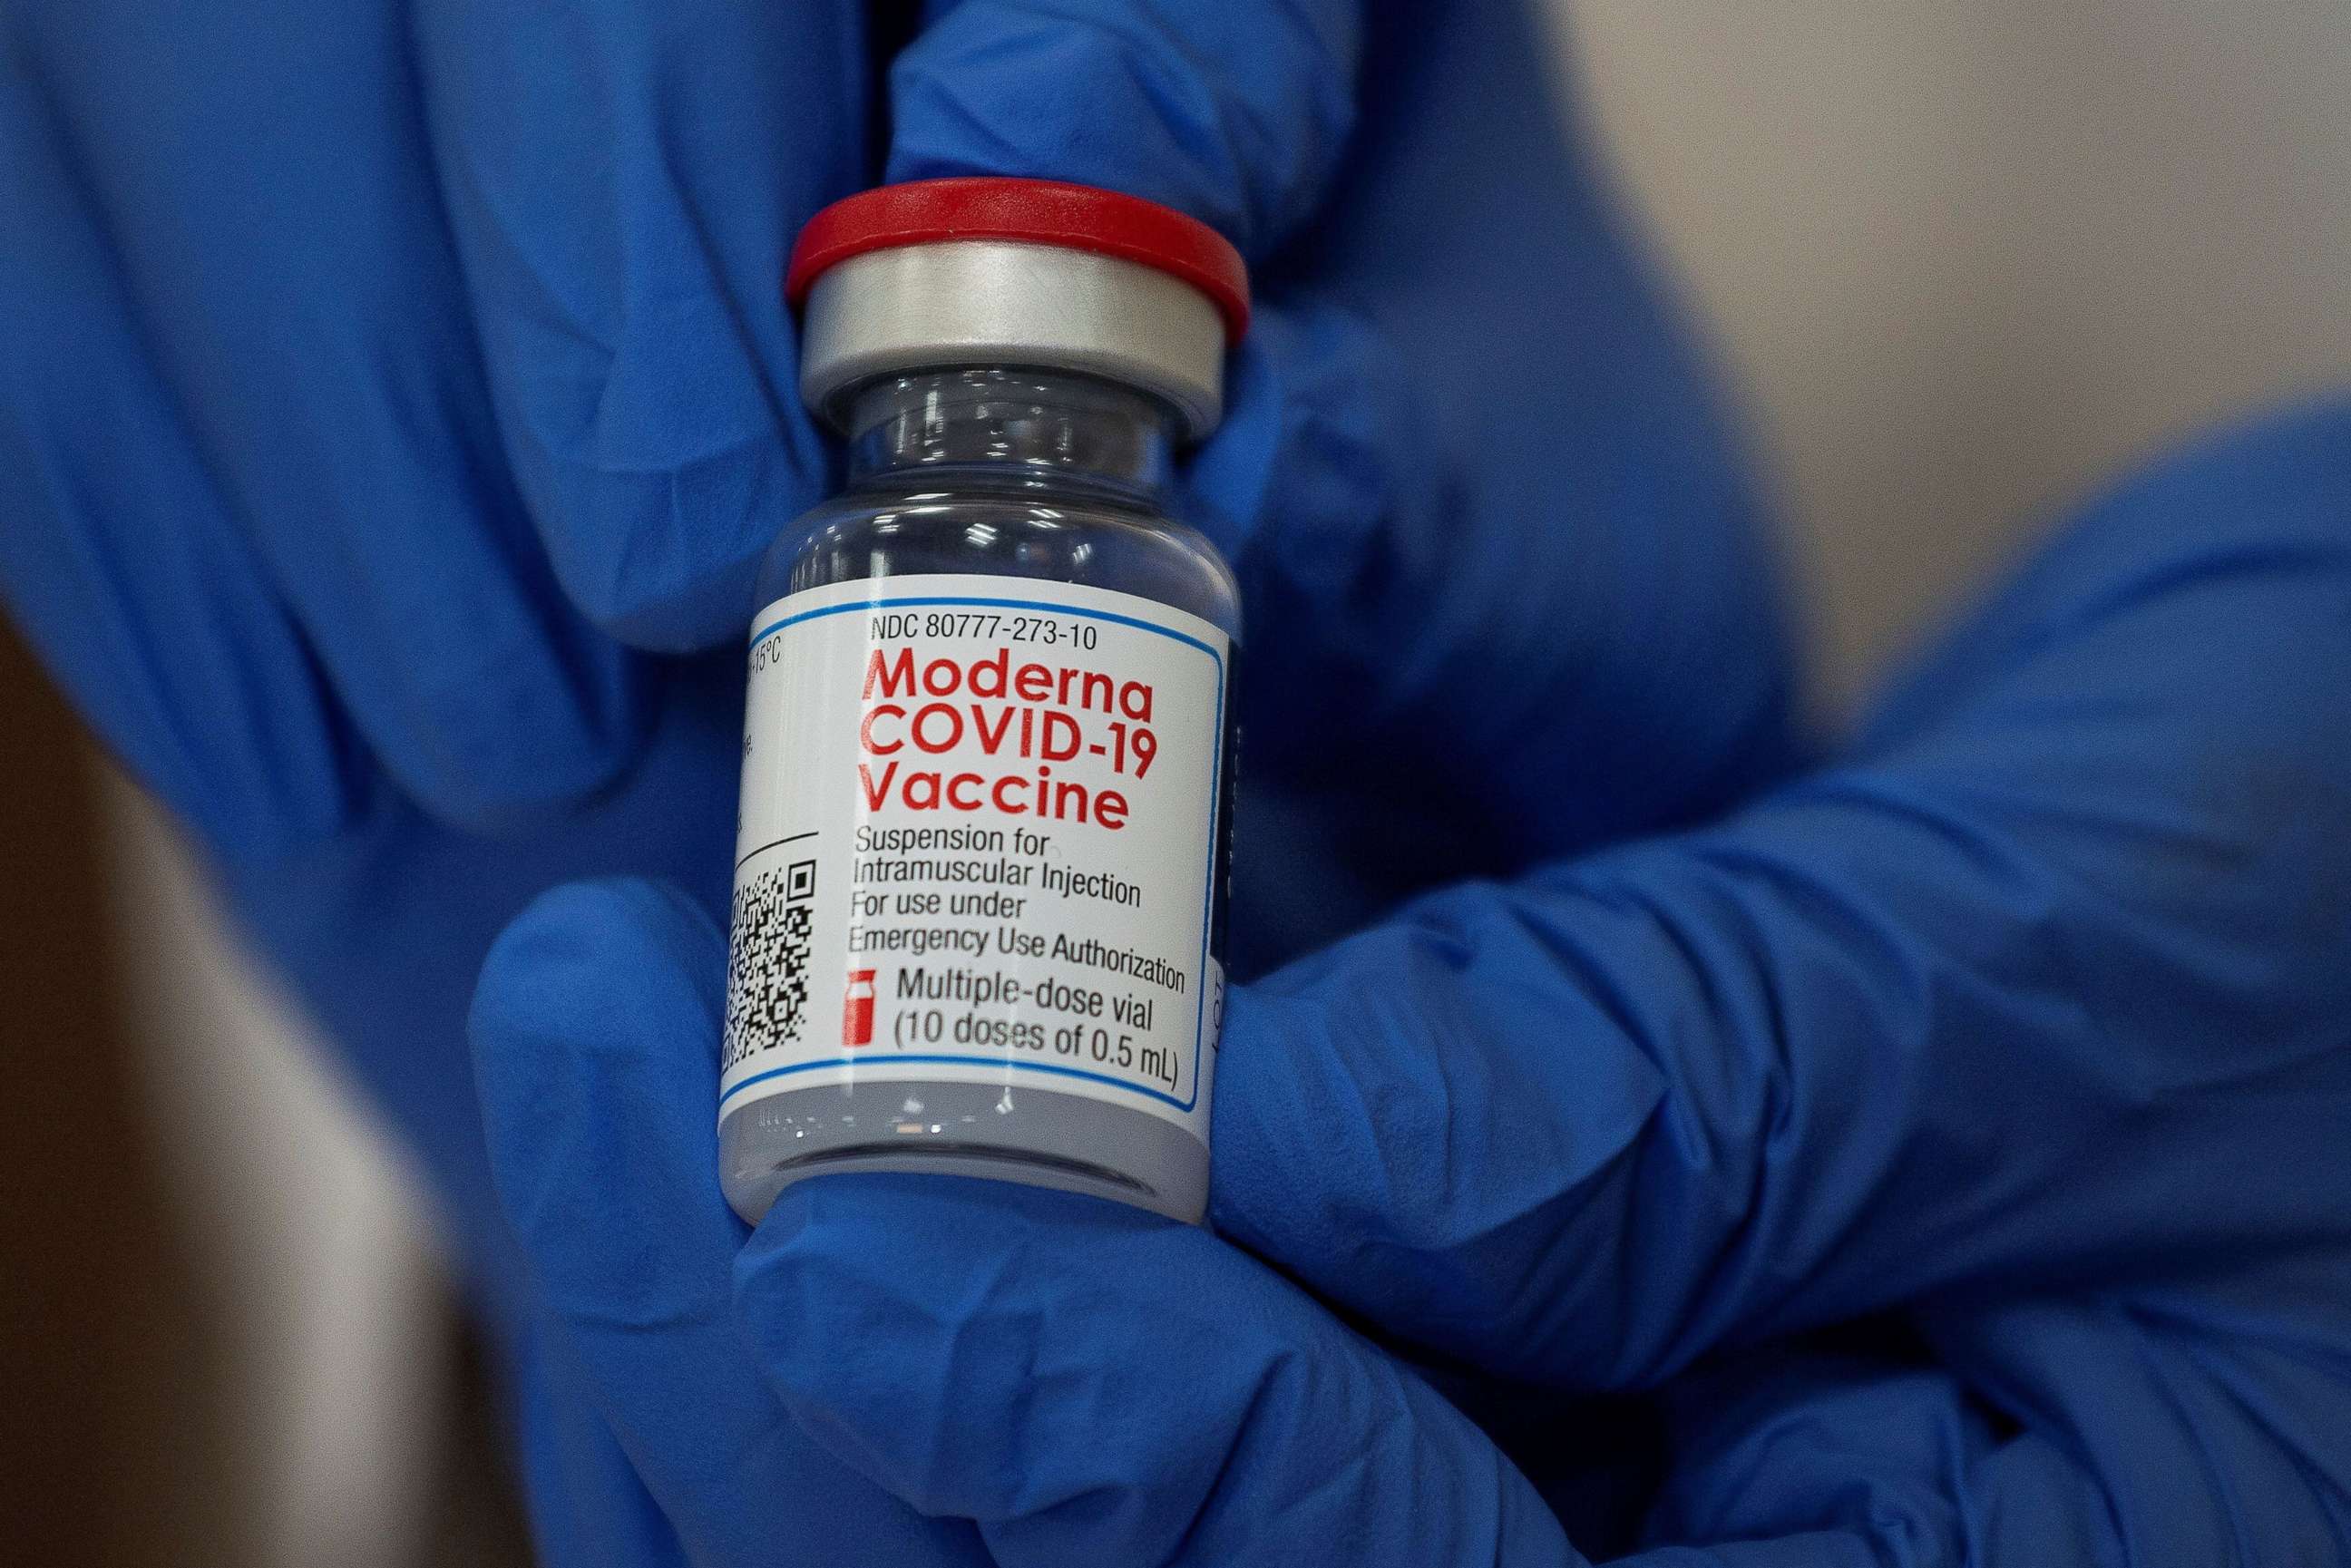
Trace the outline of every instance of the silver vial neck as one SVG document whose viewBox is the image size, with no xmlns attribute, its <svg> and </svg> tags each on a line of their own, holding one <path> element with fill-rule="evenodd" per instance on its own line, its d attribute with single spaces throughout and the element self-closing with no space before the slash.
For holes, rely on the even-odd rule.
<svg viewBox="0 0 2351 1568">
<path fill-rule="evenodd" d="M 810 407 L 840 426 L 850 423 L 849 403 L 860 388 L 883 378 L 946 367 L 1003 365 L 1074 372 L 1146 392 L 1177 412 L 1185 439 L 1196 440 L 1213 429 L 1221 416 L 1226 326 L 1208 296 L 1167 273 L 1123 259 L 1054 246 L 998 240 L 950 240 L 872 251 L 841 263 L 819 277 L 806 299 L 800 391 Z"/>
</svg>

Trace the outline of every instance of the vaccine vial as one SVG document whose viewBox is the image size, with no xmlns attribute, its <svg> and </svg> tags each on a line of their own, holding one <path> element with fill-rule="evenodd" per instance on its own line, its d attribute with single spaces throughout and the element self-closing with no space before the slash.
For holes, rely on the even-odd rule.
<svg viewBox="0 0 2351 1568">
<path fill-rule="evenodd" d="M 803 319 L 802 397 L 849 442 L 847 489 L 786 528 L 765 564 L 752 629 L 719 1122 L 723 1186 L 736 1210 L 755 1224 L 790 1182 L 837 1170 L 929 1171 L 986 1176 L 1098 1195 L 1196 1223 L 1206 1208 L 1210 1103 L 1219 1025 L 1238 601 L 1232 573 L 1208 540 L 1168 514 L 1173 454 L 1218 422 L 1225 350 L 1247 324 L 1247 277 L 1238 254 L 1214 231 L 1175 211 L 1112 192 L 1045 182 L 958 178 L 883 187 L 820 212 L 796 245 L 786 286 Z"/>
</svg>

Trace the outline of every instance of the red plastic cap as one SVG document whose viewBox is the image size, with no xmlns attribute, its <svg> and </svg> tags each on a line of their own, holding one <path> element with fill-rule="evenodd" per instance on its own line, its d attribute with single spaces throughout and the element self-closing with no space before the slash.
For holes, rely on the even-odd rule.
<svg viewBox="0 0 2351 1568">
<path fill-rule="evenodd" d="M 1050 181 L 992 177 L 961 177 L 927 180 L 884 186 L 845 198 L 822 209 L 803 228 L 793 248 L 786 277 L 786 298 L 797 310 L 821 273 L 842 262 L 868 252 L 942 241 L 989 239 L 1059 246 L 1116 257 L 1165 272 L 1199 290 L 1212 301 L 1226 324 L 1228 340 L 1238 340 L 1249 319 L 1249 296 L 1246 266 L 1237 250 L 1210 226 L 1160 204 L 1100 188 Z"/>
</svg>

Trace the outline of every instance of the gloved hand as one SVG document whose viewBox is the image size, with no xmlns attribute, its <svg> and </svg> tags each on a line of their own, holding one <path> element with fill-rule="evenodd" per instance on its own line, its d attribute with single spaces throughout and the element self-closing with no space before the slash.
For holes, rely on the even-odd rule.
<svg viewBox="0 0 2351 1568">
<path fill-rule="evenodd" d="M 677 1473 L 613 1437 L 615 1396 L 548 1314 L 493 1198 L 462 1023 L 490 938 L 532 895 L 566 878 L 625 872 L 668 876 L 719 907 L 731 841 L 747 561 L 829 479 L 829 455 L 799 411 L 776 275 L 789 235 L 816 204 L 875 178 L 1002 172 L 1097 181 L 1172 202 L 1224 226 L 1258 265 L 1261 327 L 1236 361 L 1229 425 L 1192 468 L 1193 500 L 1243 570 L 1255 693 L 1234 960 L 1241 974 L 1342 931 L 1419 885 L 1702 815 L 1785 765 L 1786 657 L 1754 513 L 1690 368 L 1583 170 L 1563 152 L 1528 18 L 1499 5 L 1167 5 L 1149 0 L 938 4 L 876 95 L 898 34 L 872 6 L 599 1 L 549 9 L 415 4 L 131 6 L 0 1 L 0 594 L 105 739 L 214 852 L 230 901 L 420 1155 L 518 1372 L 539 1530 L 559 1561 L 606 1561 L 600 1541 L 674 1553 L 676 1534 L 770 1551 L 796 1527 L 852 1550 L 862 1494 L 845 1482 L 805 1521 L 771 1504 L 742 1538 L 639 1484 Z"/>
<path fill-rule="evenodd" d="M 498 1180 L 559 1314 L 644 1425 L 702 1419 L 726 1432 L 799 1427 L 922 1514 L 970 1519 L 997 1563 L 1570 1563 L 1625 1552 L 1643 1564 L 2336 1563 L 2351 1547 L 2351 401 L 2245 431 L 2148 471 L 2095 505 L 1900 685 L 1846 756 L 1714 826 L 1445 893 L 1233 996 L 1220 1056 L 1212 1235 L 1095 1201 L 946 1176 L 826 1176 L 793 1186 L 747 1243 L 707 1178 L 725 955 L 719 928 L 691 900 L 639 881 L 570 886 L 536 903 L 491 951 L 473 1028 Z M 1561 1461 L 1650 1448 L 1663 1468 L 1624 1520 L 1578 1489 Z"/>
<path fill-rule="evenodd" d="M 927 6 L 929 26 L 893 65 L 885 148 L 871 80 L 893 31 L 862 5 L 590 4 L 522 14 L 438 0 L 180 6 L 165 20 L 124 0 L 56 7 L 15 0 L 0 15 L 0 176 L 12 284 L 0 306 L 0 588 L 107 742 L 213 846 L 242 860 L 272 855 L 352 829 L 389 789 L 442 826 L 505 835 L 622 779 L 655 718 L 657 669 L 632 653 L 727 646 L 745 632 L 753 567 L 779 526 L 828 488 L 830 452 L 797 400 L 795 344 L 778 282 L 791 235 L 817 205 L 872 181 L 977 172 L 1051 174 L 1137 190 L 1210 220 L 1257 262 L 1267 323 L 1237 369 L 1232 429 L 1202 465 L 1200 497 L 1259 581 L 1267 655 L 1343 680 L 1414 647 L 1290 639 L 1308 552 L 1359 557 L 1344 590 L 1379 637 L 1466 612 L 1512 616 L 1551 696 L 1604 721 L 1605 750 L 1572 774 L 1600 813 L 1643 820 L 1714 802 L 1775 746 L 1784 673 L 1747 506 L 1675 346 L 1558 148 L 1545 98 L 1523 58 L 1497 72 L 1491 102 L 1470 100 L 1468 71 L 1528 45 L 1517 19 L 1460 18 L 1455 63 L 1412 61 L 1392 35 L 1441 19 L 1384 16 L 1372 47 L 1373 115 L 1353 138 L 1364 27 L 1354 1 L 1169 7 L 1158 0 L 977 0 Z M 1491 186 L 1463 190 L 1464 147 L 1485 140 Z M 1604 765 L 1636 737 L 1648 789 Z M 1547 545 L 1563 505 L 1584 532 L 1573 552 Z M 1308 682 L 1266 678 L 1279 717 Z M 1450 525 L 1461 515 L 1489 520 L 1465 549 Z"/>
</svg>

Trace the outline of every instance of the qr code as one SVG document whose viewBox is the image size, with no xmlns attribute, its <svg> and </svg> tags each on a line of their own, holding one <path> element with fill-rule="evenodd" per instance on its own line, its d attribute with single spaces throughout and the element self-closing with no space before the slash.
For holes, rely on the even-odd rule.
<svg viewBox="0 0 2351 1568">
<path fill-rule="evenodd" d="M 723 1068 L 728 1070 L 757 1051 L 800 1041 L 806 1019 L 815 867 L 812 861 L 801 861 L 779 871 L 765 872 L 737 888 L 733 901 L 726 1017 L 724 1034 Z"/>
</svg>

